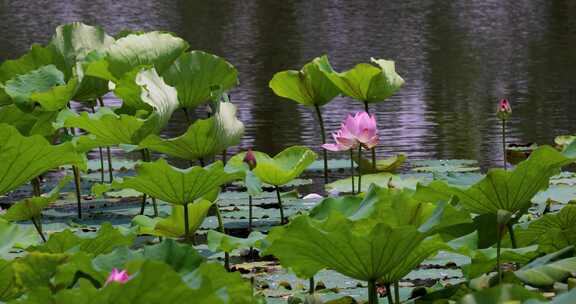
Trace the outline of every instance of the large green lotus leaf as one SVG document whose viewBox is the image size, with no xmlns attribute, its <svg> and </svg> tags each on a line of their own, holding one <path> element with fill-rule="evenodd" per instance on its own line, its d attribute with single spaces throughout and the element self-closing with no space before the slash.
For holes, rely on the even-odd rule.
<svg viewBox="0 0 576 304">
<path fill-rule="evenodd" d="M 7 220 L 12 221 L 22 221 L 40 218 L 42 210 L 51 203 L 57 200 L 63 187 L 69 183 L 73 178 L 70 176 L 66 176 L 48 193 L 45 195 L 26 198 L 13 204 L 2 217 Z"/>
<path fill-rule="evenodd" d="M 297 177 L 316 159 L 317 155 L 313 151 L 306 147 L 302 146 L 292 146 L 282 151 L 272 158 L 267 154 L 262 152 L 254 151 L 257 164 L 253 171 L 258 178 L 263 182 L 273 185 L 282 185 L 287 183 Z M 241 154 L 239 157 L 243 158 L 245 153 Z"/>
<path fill-rule="evenodd" d="M 215 155 L 231 146 L 238 144 L 243 134 L 244 126 L 235 116 L 236 108 L 232 103 L 222 103 L 215 115 L 207 119 L 199 119 L 194 122 L 183 135 L 174 138 L 164 139 L 156 135 L 151 135 L 144 139 L 140 145 L 141 148 L 146 148 L 178 158 L 190 160 L 195 160 Z"/>
<path fill-rule="evenodd" d="M 63 62 L 64 68 L 63 70 L 68 80 L 72 75 L 72 70 L 76 67 L 77 63 L 83 61 L 92 51 L 105 49 L 115 41 L 113 37 L 109 36 L 101 27 L 88 25 L 78 22 L 68 23 L 57 27 L 55 33 L 52 37 L 50 44 L 53 45 L 59 58 Z"/>
<path fill-rule="evenodd" d="M 272 244 L 263 253 L 273 255 L 279 259 L 282 265 L 293 270 L 298 276 L 307 278 L 312 276 L 322 269 L 331 269 L 355 279 L 367 281 L 383 277 L 409 256 L 411 252 L 417 248 L 424 238 L 424 234 L 418 232 L 414 226 L 404 226 L 393 228 L 383 223 L 379 223 L 371 219 L 356 221 L 352 221 L 337 212 L 332 212 L 326 219 L 319 221 L 303 215 L 295 218 L 286 226 L 273 228 L 267 240 Z"/>
<path fill-rule="evenodd" d="M 4 123 L 9 124 L 17 128 L 20 133 L 26 136 L 35 135 L 49 136 L 54 134 L 55 130 L 52 125 L 53 121 L 58 117 L 58 112 L 47 112 L 40 109 L 35 109 L 32 113 L 27 113 L 21 110 L 16 105 L 13 104 L 0 107 L 0 123 Z"/>
<path fill-rule="evenodd" d="M 14 298 L 18 297 L 21 291 L 21 288 L 16 281 L 14 273 L 11 262 L 6 260 L 0 259 L 0 301 L 7 301 Z"/>
<path fill-rule="evenodd" d="M 273 90 L 276 95 L 289 99 L 306 106 L 321 106 L 329 102 L 341 92 L 326 76 L 319 68 L 319 64 L 329 65 L 328 59 L 325 55 L 316 58 L 311 62 L 307 63 L 300 71 L 292 70 L 283 71 L 275 74 L 269 84 L 269 87 Z"/>
<path fill-rule="evenodd" d="M 117 189 L 130 188 L 175 205 L 180 205 L 189 204 L 202 197 L 212 192 L 224 184 L 243 177 L 243 173 L 239 172 L 229 173 L 225 172 L 222 162 L 218 161 L 206 167 L 191 167 L 187 169 L 181 169 L 170 166 L 163 158 L 157 161 L 140 163 L 136 166 L 136 171 L 137 175 L 133 177 L 126 177 L 121 181 L 114 181 L 113 187 Z"/>
<path fill-rule="evenodd" d="M 25 248 L 31 245 L 38 243 L 40 240 L 38 236 L 32 227 L 27 227 L 19 225 L 20 224 L 11 223 L 3 219 L 0 219 L 0 239 L 2 240 L 0 244 L 0 256 L 2 256 L 10 251 L 13 247 L 20 248 Z"/>
<path fill-rule="evenodd" d="M 25 288 L 29 289 L 41 287 L 51 287 L 51 280 L 58 270 L 58 267 L 68 260 L 69 256 L 65 254 L 56 254 L 36 252 L 32 252 L 23 257 L 16 260 L 12 265 L 17 281 Z"/>
<path fill-rule="evenodd" d="M 251 232 L 247 238 L 241 238 L 230 236 L 226 234 L 213 230 L 209 230 L 207 236 L 207 241 L 208 247 L 212 252 L 222 251 L 230 253 L 234 250 L 239 249 L 247 249 L 252 247 L 257 248 L 261 248 L 261 244 L 266 235 L 265 235 L 258 231 Z"/>
<path fill-rule="evenodd" d="M 112 75 L 118 78 L 135 68 L 142 65 L 152 65 L 161 74 L 169 68 L 172 64 L 188 47 L 188 43 L 182 39 L 174 36 L 172 34 L 156 31 L 152 31 L 154 32 L 130 34 L 115 41 L 106 51 L 107 55 L 108 67 Z"/>
<path fill-rule="evenodd" d="M 340 73 L 336 72 L 327 61 L 321 61 L 315 62 L 321 71 L 340 89 L 343 94 L 358 100 L 371 103 L 383 101 L 396 93 L 404 85 L 404 80 L 396 73 L 394 61 L 370 58 L 373 64 L 362 63 L 347 71 Z"/>
<path fill-rule="evenodd" d="M 130 115 L 122 114 L 118 115 L 111 108 L 100 108 L 95 114 L 85 112 L 78 114 L 68 110 L 61 111 L 57 120 L 61 122 L 63 127 L 73 127 L 82 129 L 90 134 L 78 137 L 76 144 L 79 150 L 85 152 L 90 150 L 95 147 L 100 147 L 117 145 L 122 144 L 138 144 L 138 138 L 137 133 L 143 127 L 145 120 Z"/>
<path fill-rule="evenodd" d="M 97 234 L 89 236 L 79 236 L 68 230 L 58 232 L 51 234 L 47 242 L 41 245 L 26 249 L 31 252 L 58 253 L 67 253 L 79 251 L 95 255 L 106 254 L 118 247 L 132 245 L 135 238 L 135 234 L 125 234 L 115 228 L 108 222 L 102 224 Z"/>
<path fill-rule="evenodd" d="M 554 252 L 570 245 L 576 245 L 576 206 L 568 205 L 555 214 L 546 214 L 537 220 L 530 222 L 526 228 L 518 227 L 515 231 L 517 241 L 521 246 L 525 246 L 533 244 L 538 244 L 541 251 L 548 253 Z"/>
<path fill-rule="evenodd" d="M 141 215 L 135 217 L 132 222 L 135 225 L 139 227 L 140 234 L 144 234 L 169 237 L 180 237 L 185 236 L 184 213 L 184 207 L 179 205 L 173 205 L 171 215 L 166 218 L 159 217 L 151 218 Z M 203 199 L 188 205 L 189 229 L 189 233 L 194 233 L 202 224 L 213 204 L 211 201 Z"/>
<path fill-rule="evenodd" d="M 16 105 L 23 110 L 28 112 L 33 111 L 36 102 L 46 111 L 57 111 L 65 107 L 75 94 L 78 82 L 76 78 L 73 78 L 69 81 L 65 83 L 64 74 L 53 65 L 47 65 L 24 74 L 19 75 L 7 81 L 4 88 L 5 92 L 11 97 Z"/>
<path fill-rule="evenodd" d="M 225 91 L 230 89 L 238 84 L 238 72 L 231 64 L 222 58 L 211 54 L 200 51 L 191 51 L 180 56 L 162 75 L 168 84 L 176 88 L 178 92 L 178 98 L 180 102 L 180 106 L 186 108 L 193 108 L 210 100 L 211 87 L 218 86 Z"/>
<path fill-rule="evenodd" d="M 573 257 L 574 250 L 574 246 L 570 246 L 561 250 L 536 259 L 513 273 L 524 283 L 537 287 L 544 287 L 551 286 L 557 282 L 561 282 L 572 275 L 576 270 L 576 257 Z"/>
<path fill-rule="evenodd" d="M 112 268 L 123 269 L 128 262 L 132 264 L 136 261 L 142 261 L 151 260 L 163 262 L 171 266 L 174 271 L 181 273 L 186 273 L 195 270 L 200 264 L 204 262 L 204 258 L 198 253 L 194 247 L 187 244 L 181 244 L 172 239 L 165 239 L 161 242 L 151 246 L 146 246 L 140 250 L 131 250 L 127 247 L 120 247 L 109 253 L 94 258 L 93 263 L 96 269 L 111 271 Z"/>
<path fill-rule="evenodd" d="M 36 135 L 29 137 L 24 137 L 13 127 L 6 124 L 0 124 L 0 158 L 0 195 L 12 190 L 45 172 L 48 170 L 67 164 L 74 164 L 83 168 L 86 166 L 84 157 L 76 153 L 74 146 L 70 143 L 66 143 L 58 145 L 52 145 L 42 136 Z"/>
<path fill-rule="evenodd" d="M 356 196 L 341 196 L 337 197 L 331 197 L 324 199 L 316 205 L 313 209 L 309 211 L 309 216 L 313 218 L 318 220 L 322 220 L 328 217 L 331 212 L 338 212 L 346 216 L 352 215 L 357 211 L 361 204 L 363 200 L 363 198 Z"/>
<path fill-rule="evenodd" d="M 487 249 L 470 250 L 470 248 L 461 248 L 457 251 L 462 254 L 468 255 L 471 259 L 471 263 L 462 266 L 463 273 L 466 278 L 471 279 L 478 277 L 495 269 L 497 265 L 497 249 L 492 247 Z M 526 264 L 531 260 L 538 256 L 538 246 L 532 246 L 517 248 L 501 248 L 501 263 L 516 263 L 522 265 Z"/>
<path fill-rule="evenodd" d="M 195 303 L 211 304 L 238 303 L 254 303 L 255 299 L 250 284 L 241 277 L 240 273 L 236 272 L 227 272 L 219 263 L 203 263 L 194 272 L 184 275 L 183 279 L 190 287 L 194 289 L 194 295 Z"/>
<path fill-rule="evenodd" d="M 558 173 L 559 169 L 573 161 L 551 147 L 547 146 L 543 146 L 534 151 L 528 159 L 522 162 L 513 171 L 506 171 L 502 169 L 493 169 L 489 171 L 485 178 L 465 190 L 451 187 L 443 187 L 438 184 L 435 185 L 437 190 L 446 192 L 457 196 L 460 200 L 461 204 L 471 212 L 482 214 L 486 213 L 497 214 L 499 210 L 504 210 L 512 213 L 526 208 L 531 205 L 531 200 L 539 191 L 548 187 L 550 177 Z"/>
<path fill-rule="evenodd" d="M 497 303 L 526 303 L 523 301 L 532 300 L 545 300 L 546 298 L 537 292 L 531 291 L 519 285 L 511 284 L 503 284 L 488 289 L 484 289 L 477 292 L 466 295 L 457 303 L 462 304 L 474 304 Z"/>
</svg>

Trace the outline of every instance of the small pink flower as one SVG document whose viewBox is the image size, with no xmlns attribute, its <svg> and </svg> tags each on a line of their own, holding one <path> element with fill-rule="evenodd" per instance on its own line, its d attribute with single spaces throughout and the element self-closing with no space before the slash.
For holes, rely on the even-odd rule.
<svg viewBox="0 0 576 304">
<path fill-rule="evenodd" d="M 248 165 L 251 171 L 252 170 L 257 166 L 256 158 L 251 148 L 249 148 L 245 155 L 244 160 L 243 158 L 244 163 L 248 164 Z"/>
<path fill-rule="evenodd" d="M 334 144 L 325 144 L 321 147 L 331 151 L 344 151 L 361 145 L 366 149 L 370 149 L 374 147 L 378 144 L 378 138 L 376 122 L 374 117 L 365 112 L 357 112 L 354 116 L 348 115 L 346 119 L 342 124 L 340 130 L 332 134 L 336 143 Z"/>
<path fill-rule="evenodd" d="M 127 271 L 123 270 L 121 271 L 115 268 L 113 268 L 111 272 L 106 281 L 106 285 L 112 282 L 116 282 L 122 284 L 126 283 L 130 278 Z"/>
<path fill-rule="evenodd" d="M 512 112 L 512 110 L 509 101 L 506 99 L 501 99 L 499 103 L 499 105 L 497 113 L 498 118 L 502 120 L 507 120 L 511 114 Z"/>
</svg>

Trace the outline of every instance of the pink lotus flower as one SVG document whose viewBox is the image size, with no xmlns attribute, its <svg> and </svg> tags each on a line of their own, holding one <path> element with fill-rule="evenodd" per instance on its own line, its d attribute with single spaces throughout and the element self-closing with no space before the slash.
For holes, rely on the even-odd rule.
<svg viewBox="0 0 576 304">
<path fill-rule="evenodd" d="M 376 123 L 374 116 L 372 116 L 365 112 L 357 112 L 354 116 L 348 115 L 346 119 L 342 124 L 340 130 L 332 134 L 336 144 L 325 144 L 321 147 L 331 151 L 345 151 L 356 147 L 361 144 L 366 149 L 370 149 L 374 147 L 378 144 L 378 137 Z"/>
<path fill-rule="evenodd" d="M 256 166 L 257 165 L 256 158 L 251 148 L 249 148 L 244 157 L 243 162 L 247 164 L 249 166 L 250 170 L 253 170 Z"/>
<path fill-rule="evenodd" d="M 506 120 L 511 115 L 512 111 L 509 101 L 506 99 L 501 99 L 499 105 L 497 113 L 498 118 L 502 120 Z"/>
<path fill-rule="evenodd" d="M 122 284 L 126 283 L 130 278 L 127 271 L 123 270 L 121 271 L 115 268 L 113 268 L 111 272 L 106 281 L 106 285 L 112 282 L 116 282 Z"/>
</svg>

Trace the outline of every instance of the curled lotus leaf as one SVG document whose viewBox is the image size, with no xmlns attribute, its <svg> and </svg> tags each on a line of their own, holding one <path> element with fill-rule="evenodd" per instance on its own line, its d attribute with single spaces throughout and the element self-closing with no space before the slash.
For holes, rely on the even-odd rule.
<svg viewBox="0 0 576 304">
<path fill-rule="evenodd" d="M 284 185 L 300 175 L 309 165 L 313 163 L 317 156 L 313 151 L 306 147 L 302 146 L 292 146 L 282 151 L 273 157 L 271 157 L 267 154 L 262 152 L 254 151 L 257 164 L 253 171 L 254 173 L 262 182 L 277 186 Z M 235 156 L 239 159 L 243 159 L 246 153 L 241 153 Z"/>
</svg>

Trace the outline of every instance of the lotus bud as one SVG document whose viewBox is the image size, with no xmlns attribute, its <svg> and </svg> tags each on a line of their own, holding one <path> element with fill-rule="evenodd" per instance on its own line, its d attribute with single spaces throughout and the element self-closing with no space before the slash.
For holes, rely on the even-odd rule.
<svg viewBox="0 0 576 304">
<path fill-rule="evenodd" d="M 112 282 L 116 282 L 122 284 L 126 283 L 130 278 L 127 271 L 125 270 L 120 271 L 119 269 L 113 268 L 109 276 L 106 281 L 106 285 Z"/>
<path fill-rule="evenodd" d="M 256 158 L 251 148 L 249 148 L 245 155 L 244 160 L 243 158 L 244 163 L 245 163 L 249 166 L 250 170 L 253 170 L 256 166 L 257 165 Z"/>
<path fill-rule="evenodd" d="M 512 110 L 509 101 L 506 99 L 501 99 L 499 105 L 497 113 L 498 118 L 502 120 L 507 120 L 511 114 L 512 112 Z"/>
</svg>

